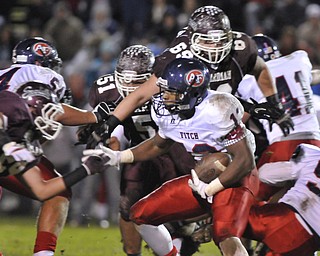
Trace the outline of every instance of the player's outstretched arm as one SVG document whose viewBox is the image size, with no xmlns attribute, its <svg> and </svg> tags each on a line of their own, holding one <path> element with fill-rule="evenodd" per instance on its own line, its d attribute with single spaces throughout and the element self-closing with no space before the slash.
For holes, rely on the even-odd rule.
<svg viewBox="0 0 320 256">
<path fill-rule="evenodd" d="M 166 153 L 174 142 L 169 139 L 165 139 L 156 134 L 155 136 L 149 139 L 144 141 L 138 145 L 134 147 L 121 151 L 116 151 L 104 146 L 100 145 L 100 149 L 88 149 L 83 152 L 85 156 L 89 156 L 93 154 L 102 155 L 109 158 L 107 165 L 114 166 L 119 168 L 121 163 L 131 163 L 137 161 L 145 161 L 160 155 Z"/>
<path fill-rule="evenodd" d="M 124 98 L 116 108 L 113 113 L 114 117 L 115 116 L 121 121 L 125 120 L 135 109 L 142 105 L 149 100 L 150 100 L 153 95 L 159 92 L 159 88 L 156 84 L 157 78 L 154 74 L 147 81 L 142 84 L 134 91 Z"/>
<path fill-rule="evenodd" d="M 40 170 L 37 166 L 35 166 L 29 169 L 22 174 L 17 176 L 20 179 L 29 187 L 34 194 L 36 198 L 42 201 L 46 200 L 58 194 L 63 191 L 72 186 L 86 177 L 100 172 L 104 170 L 109 160 L 106 156 L 98 155 L 95 154 L 90 156 L 84 156 L 82 159 L 82 165 L 71 172 L 61 177 L 57 177 L 46 181 L 42 178 Z"/>
</svg>

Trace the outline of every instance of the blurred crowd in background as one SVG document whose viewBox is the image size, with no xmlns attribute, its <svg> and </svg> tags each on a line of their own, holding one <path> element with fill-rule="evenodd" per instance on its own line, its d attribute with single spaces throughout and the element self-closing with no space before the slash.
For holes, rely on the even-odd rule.
<svg viewBox="0 0 320 256">
<path fill-rule="evenodd" d="M 156 55 L 163 51 L 175 37 L 177 32 L 187 24 L 190 15 L 197 7 L 205 5 L 214 5 L 220 7 L 229 17 L 232 29 L 252 35 L 262 32 L 276 40 L 280 48 L 280 52 L 285 55 L 299 49 L 305 50 L 308 54 L 314 68 L 320 68 L 320 5 L 319 0 L 251 0 L 117 0 L 67 0 L 63 1 L 49 0 L 1 0 L 0 17 L 0 69 L 11 66 L 11 56 L 14 45 L 19 41 L 25 38 L 35 36 L 41 36 L 50 41 L 55 45 L 63 62 L 62 74 L 73 95 L 73 105 L 82 108 L 87 108 L 87 95 L 88 89 L 95 79 L 104 74 L 113 73 L 118 55 L 126 47 L 133 44 L 142 44 L 148 46 Z M 113 175 L 100 174 L 101 176 L 89 178 L 74 187 L 74 197 L 71 206 L 70 222 L 79 225 L 87 224 L 92 218 L 101 221 L 101 225 L 105 227 L 109 224 L 105 220 L 113 223 L 117 223 L 119 188 L 119 173 L 113 170 Z M 45 146 L 46 153 L 55 164 L 58 169 L 66 173 L 79 164 L 83 147 L 74 145 L 76 141 L 76 127 L 66 127 L 56 140 Z M 0 212 L 23 214 L 34 211 L 34 203 L 25 199 L 21 200 L 17 195 L 6 194 L 0 205 Z M 315 92 L 320 95 L 320 88 L 316 85 Z"/>
</svg>

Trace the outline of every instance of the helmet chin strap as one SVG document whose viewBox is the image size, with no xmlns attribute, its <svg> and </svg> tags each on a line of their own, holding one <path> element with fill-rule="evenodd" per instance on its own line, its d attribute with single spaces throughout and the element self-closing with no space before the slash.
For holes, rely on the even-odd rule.
<svg viewBox="0 0 320 256">
<path fill-rule="evenodd" d="M 195 107 L 191 109 L 184 111 L 178 113 L 180 114 L 178 114 L 181 119 L 184 120 L 190 119 L 192 116 L 193 118 L 193 116 L 195 112 Z"/>
</svg>

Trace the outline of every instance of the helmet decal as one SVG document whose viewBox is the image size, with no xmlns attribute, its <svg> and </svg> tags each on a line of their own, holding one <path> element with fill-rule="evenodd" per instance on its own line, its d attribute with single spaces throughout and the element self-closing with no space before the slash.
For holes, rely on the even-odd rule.
<svg viewBox="0 0 320 256">
<path fill-rule="evenodd" d="M 204 74 L 200 71 L 202 70 L 190 70 L 185 76 L 185 80 L 187 85 L 188 84 L 192 87 L 198 87 L 202 85 L 205 79 L 204 78 Z"/>
<path fill-rule="evenodd" d="M 30 97 L 35 97 L 35 96 L 44 98 L 48 100 L 49 102 L 51 99 L 53 102 L 57 102 L 57 100 L 52 100 L 52 95 L 53 95 L 51 90 L 49 87 L 44 89 L 44 88 L 39 89 L 35 89 L 31 86 L 26 86 L 22 91 L 21 96 L 23 99 L 27 99 Z"/>
<path fill-rule="evenodd" d="M 49 56 L 51 54 L 52 50 L 52 49 L 47 43 L 43 42 L 38 42 L 40 43 L 37 43 L 33 45 L 33 49 L 34 53 L 38 55 L 39 56 Z"/>
<path fill-rule="evenodd" d="M 258 55 L 266 61 L 272 60 L 281 57 L 281 54 L 279 50 L 276 42 L 271 38 L 263 34 L 257 34 L 253 36 L 252 37 L 252 38 L 255 42 L 257 46 L 258 50 Z"/>
</svg>

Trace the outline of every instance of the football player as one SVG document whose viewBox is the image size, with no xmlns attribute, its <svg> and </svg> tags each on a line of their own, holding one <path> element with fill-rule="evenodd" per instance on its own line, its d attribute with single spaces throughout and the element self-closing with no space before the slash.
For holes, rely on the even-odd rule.
<svg viewBox="0 0 320 256">
<path fill-rule="evenodd" d="M 63 109 L 58 101 L 57 95 L 46 85 L 35 81 L 20 86 L 16 93 L 5 91 L 0 92 L 0 110 L 1 117 L 0 124 L 1 142 L 0 140 L 2 153 L 1 160 L 1 177 L 14 175 L 17 180 L 26 182 L 27 186 L 24 190 L 31 190 L 26 194 L 30 197 L 43 201 L 50 198 L 66 189 L 87 176 L 99 172 L 103 165 L 103 160 L 100 156 L 95 157 L 91 156 L 85 157 L 83 165 L 75 171 L 64 176 L 44 181 L 48 178 L 42 176 L 36 164 L 41 161 L 42 152 L 40 141 L 43 137 L 47 140 L 52 140 L 56 138 L 61 130 L 62 126 L 59 122 L 55 121 L 55 117 L 63 113 Z M 19 192 L 19 187 L 14 189 Z M 46 166 L 46 168 L 52 168 L 52 166 Z M 41 164 L 46 165 L 42 160 Z"/>
<path fill-rule="evenodd" d="M 245 74 L 250 74 L 255 77 L 263 94 L 267 100 L 267 106 L 265 105 L 254 108 L 249 107 L 246 111 L 259 118 L 265 118 L 266 111 L 271 123 L 277 122 L 284 135 L 288 135 L 293 128 L 292 122 L 290 116 L 286 114 L 280 102 L 271 76 L 267 67 L 262 58 L 258 56 L 256 46 L 253 40 L 247 35 L 243 33 L 232 31 L 228 17 L 224 13 L 220 8 L 213 6 L 205 6 L 197 9 L 193 12 L 189 20 L 188 26 L 181 30 L 166 50 L 156 58 L 153 75 L 127 98 L 120 103 L 108 120 L 109 132 L 110 132 L 135 109 L 143 104 L 159 91 L 156 85 L 157 78 L 160 77 L 167 64 L 176 58 L 192 58 L 202 60 L 208 68 L 210 73 L 210 88 L 214 90 L 232 93 L 233 94 L 237 91 L 238 85 Z"/>
<path fill-rule="evenodd" d="M 254 205 L 250 211 L 248 227 L 245 233 L 246 237 L 265 243 L 272 252 L 266 255 L 289 255 L 293 256 L 308 255 L 313 256 L 320 247 L 319 237 L 320 233 L 320 226 L 317 217 L 319 212 L 320 202 L 319 194 L 320 184 L 319 175 L 320 161 L 320 148 L 310 144 L 300 144 L 295 151 L 291 158 L 287 161 L 280 161 L 264 164 L 259 170 L 259 178 L 266 183 L 283 187 L 283 183 L 295 183 L 281 198 L 278 203 L 266 204 L 260 206 Z"/>
<path fill-rule="evenodd" d="M 67 125 L 76 125 L 88 123 L 95 123 L 102 120 L 105 112 L 99 105 L 94 112 L 80 110 L 68 105 L 70 98 L 66 85 L 62 76 L 57 71 L 61 68 L 62 62 L 55 47 L 51 43 L 44 39 L 39 37 L 25 39 L 17 43 L 13 50 L 12 57 L 13 65 L 6 69 L 0 71 L 0 91 L 6 90 L 15 92 L 24 84 L 31 81 L 38 81 L 49 87 L 57 96 L 60 101 L 65 101 L 61 105 L 64 113 L 55 117 L 60 122 Z M 63 227 L 67 216 L 71 194 L 71 190 L 70 190 L 43 202 L 39 215 L 38 222 L 37 236 L 34 248 L 35 255 L 42 256 L 46 256 L 53 255 L 56 245 L 57 238 Z M 0 185 L 15 192 L 15 188 L 22 187 L 22 183 L 13 176 L 8 176 L 0 180 Z M 38 166 L 41 170 L 43 176 L 50 178 L 58 176 L 51 168 L 45 168 L 43 165 Z M 42 159 L 49 164 L 49 159 Z"/>
<path fill-rule="evenodd" d="M 301 50 L 296 51 L 286 56 L 282 56 L 275 41 L 271 38 L 262 34 L 257 34 L 251 38 L 256 42 L 258 49 L 258 55 L 265 60 L 268 67 L 277 87 L 278 95 L 287 114 L 291 116 L 295 129 L 288 136 L 284 137 L 278 126 L 273 125 L 270 130 L 268 121 L 264 120 L 260 120 L 266 133 L 269 146 L 265 149 L 260 158 L 257 165 L 258 168 L 264 164 L 269 162 L 288 161 L 298 144 L 305 143 L 320 146 L 320 134 L 319 125 L 312 97 L 313 93 L 310 85 L 313 83 L 312 66 L 306 52 Z M 254 77 L 250 76 L 245 76 L 239 87 L 238 92 L 242 98 L 248 100 L 252 99 L 257 102 L 264 104 L 266 100 L 256 83 Z M 273 193 L 280 188 L 261 183 L 260 186 L 259 198 L 262 200 L 268 200 Z"/>
<path fill-rule="evenodd" d="M 148 161 L 125 164 L 122 168 L 120 190 L 121 190 L 120 203 L 120 227 L 123 243 L 123 249 L 127 255 L 140 255 L 141 251 L 141 238 L 134 225 L 130 220 L 130 209 L 132 205 L 140 199 L 154 190 L 163 183 L 179 175 L 186 174 L 194 165 L 194 161 L 181 144 L 176 143 L 167 154 L 158 157 Z M 123 50 L 118 59 L 114 73 L 104 75 L 97 79 L 90 89 L 89 96 L 90 105 L 94 108 L 100 103 L 103 102 L 108 105 L 111 111 L 126 97 L 135 90 L 143 83 L 150 78 L 153 72 L 154 56 L 150 49 L 142 45 L 132 45 Z M 156 125 L 152 120 L 150 115 L 151 107 L 151 102 L 147 102 L 139 108 L 135 110 L 131 117 L 127 118 L 123 123 L 124 130 L 116 129 L 113 133 L 109 143 L 109 147 L 115 150 L 119 150 L 120 142 L 124 142 L 122 146 L 126 148 L 137 145 L 141 142 L 153 136 L 156 132 Z M 79 136 L 87 137 L 80 132 Z M 178 153 L 179 159 L 175 158 Z"/>
<path fill-rule="evenodd" d="M 258 188 L 258 179 L 253 154 L 255 145 L 253 135 L 242 123 L 242 119 L 244 110 L 240 102 L 230 93 L 219 92 L 207 89 L 210 79 L 210 74 L 208 69 L 200 60 L 192 59 L 178 58 L 169 63 L 157 83 L 160 89 L 160 93 L 153 97 L 152 117 L 159 129 L 155 135 L 137 146 L 121 151 L 115 151 L 103 146 L 99 149 L 83 151 L 85 155 L 104 152 L 110 159 L 108 164 L 116 166 L 122 163 L 131 163 L 145 161 L 168 152 L 173 144 L 177 142 L 183 144 L 189 153 L 193 155 L 196 160 L 200 160 L 203 155 L 207 153 L 226 150 L 234 159 L 222 173 L 208 184 L 199 180 L 197 174 L 191 169 L 192 175 L 185 175 L 166 182 L 159 188 L 140 200 L 130 208 L 131 218 L 137 225 L 138 230 L 144 239 L 157 255 L 177 255 L 176 249 L 173 245 L 170 236 L 163 223 L 197 217 L 211 210 L 214 215 L 212 229 L 213 239 L 224 255 L 248 255 L 240 240 L 247 223 L 249 211 Z"/>
</svg>

